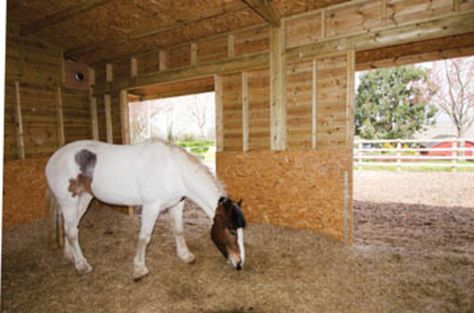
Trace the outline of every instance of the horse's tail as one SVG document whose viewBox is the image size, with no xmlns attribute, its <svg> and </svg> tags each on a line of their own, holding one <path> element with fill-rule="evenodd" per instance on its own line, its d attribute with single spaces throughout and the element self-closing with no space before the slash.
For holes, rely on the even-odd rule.
<svg viewBox="0 0 474 313">
<path fill-rule="evenodd" d="M 54 194 L 48 185 L 46 192 L 45 199 L 45 204 L 47 209 L 49 213 L 49 219 L 50 223 L 49 227 L 48 242 L 51 247 L 56 247 L 61 248 L 64 244 L 63 222 L 62 215 L 59 205 Z"/>
</svg>

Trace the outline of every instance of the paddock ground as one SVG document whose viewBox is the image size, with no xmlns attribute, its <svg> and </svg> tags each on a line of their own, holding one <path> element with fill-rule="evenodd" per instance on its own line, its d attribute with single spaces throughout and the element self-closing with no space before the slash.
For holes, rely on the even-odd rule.
<svg viewBox="0 0 474 313">
<path fill-rule="evenodd" d="M 434 176 L 417 173 L 355 172 L 354 245 L 348 246 L 309 231 L 293 230 L 267 225 L 249 225 L 246 233 L 247 261 L 244 271 L 237 272 L 230 269 L 209 240 L 209 223 L 200 212 L 190 206 L 186 211 L 186 233 L 190 249 L 198 256 L 194 265 L 183 264 L 177 258 L 167 215 L 163 215 L 157 225 L 147 256 L 151 274 L 136 284 L 131 280 L 132 264 L 139 224 L 136 218 L 123 215 L 97 203 L 91 208 L 81 223 L 81 241 L 84 253 L 95 270 L 84 276 L 77 276 L 72 265 L 63 260 L 61 251 L 48 248 L 46 244 L 47 224 L 43 222 L 15 227 L 4 234 L 3 250 L 2 297 L 2 312 L 211 312 L 215 313 L 252 312 L 474 312 L 474 205 L 472 201 L 474 186 L 474 174 L 438 173 Z M 399 177 L 393 182 L 393 174 L 405 175 L 405 179 Z M 446 191 L 444 195 L 432 193 L 437 190 Z M 389 190 L 398 186 L 399 190 Z"/>
</svg>

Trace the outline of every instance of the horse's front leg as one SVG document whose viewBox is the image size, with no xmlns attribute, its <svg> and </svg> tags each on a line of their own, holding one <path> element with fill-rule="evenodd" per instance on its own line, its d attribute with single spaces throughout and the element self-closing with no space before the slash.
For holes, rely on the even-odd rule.
<svg viewBox="0 0 474 313">
<path fill-rule="evenodd" d="M 145 257 L 146 249 L 150 241 L 152 232 L 157 218 L 161 209 L 161 205 L 158 203 L 151 204 L 142 206 L 141 221 L 141 227 L 139 236 L 137 252 L 134 259 L 134 268 L 133 277 L 136 281 L 146 276 L 149 272 L 145 262 Z"/>
<path fill-rule="evenodd" d="M 185 240 L 184 236 L 183 223 L 183 217 L 184 201 L 182 201 L 170 209 L 170 214 L 172 215 L 173 223 L 173 230 L 176 242 L 176 249 L 178 257 L 185 263 L 193 263 L 195 260 L 195 255 L 190 252 Z"/>
</svg>

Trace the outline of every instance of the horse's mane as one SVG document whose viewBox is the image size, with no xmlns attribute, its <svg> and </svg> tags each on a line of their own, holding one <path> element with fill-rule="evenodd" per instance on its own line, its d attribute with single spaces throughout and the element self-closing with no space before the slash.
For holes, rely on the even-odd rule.
<svg viewBox="0 0 474 313">
<path fill-rule="evenodd" d="M 208 167 L 204 165 L 198 157 L 190 153 L 185 149 L 175 144 L 161 138 L 155 137 L 143 141 L 142 144 L 161 144 L 166 146 L 170 149 L 178 152 L 178 155 L 180 155 L 191 164 L 195 166 L 197 175 L 201 175 L 206 176 L 214 182 L 219 191 L 222 195 L 226 195 L 225 189 L 223 183 L 212 173 Z"/>
</svg>

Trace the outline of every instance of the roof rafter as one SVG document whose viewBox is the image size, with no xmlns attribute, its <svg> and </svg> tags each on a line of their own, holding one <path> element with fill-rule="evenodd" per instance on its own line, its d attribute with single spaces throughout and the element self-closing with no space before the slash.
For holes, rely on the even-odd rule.
<svg viewBox="0 0 474 313">
<path fill-rule="evenodd" d="M 165 25 L 159 28 L 153 28 L 131 33 L 122 38 L 103 41 L 92 45 L 88 45 L 75 48 L 68 50 L 64 53 L 66 57 L 79 57 L 84 54 L 105 47 L 123 44 L 131 40 L 135 40 L 150 36 L 156 35 L 160 33 L 170 31 L 189 24 L 199 22 L 203 20 L 214 18 L 226 14 L 246 9 L 246 7 L 239 2 L 231 2 L 230 4 L 226 4 L 223 8 L 218 8 L 211 10 L 207 14 L 189 20 L 176 22 Z"/>
<path fill-rule="evenodd" d="M 20 36 L 27 36 L 31 34 L 36 33 L 46 28 L 66 20 L 70 18 L 75 15 L 83 13 L 104 5 L 112 1 L 113 0 L 89 0 L 84 2 L 77 6 L 69 8 L 34 22 L 20 29 Z"/>
<path fill-rule="evenodd" d="M 281 22 L 278 14 L 273 2 L 270 0 L 242 0 L 242 2 L 246 4 L 250 9 L 261 17 L 271 25 L 274 26 L 280 26 Z"/>
</svg>

